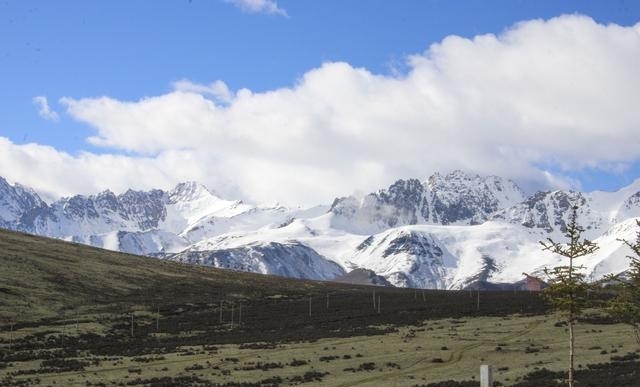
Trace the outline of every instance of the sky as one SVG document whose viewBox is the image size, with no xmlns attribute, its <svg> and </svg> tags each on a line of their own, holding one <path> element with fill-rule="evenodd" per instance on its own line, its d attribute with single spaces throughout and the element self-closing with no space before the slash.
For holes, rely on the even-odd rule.
<svg viewBox="0 0 640 387">
<path fill-rule="evenodd" d="M 495 0 L 477 1 L 412 0 L 383 1 L 379 0 L 166 0 L 96 1 L 0 0 L 0 177 L 34 188 L 46 199 L 76 194 L 158 188 L 168 189 L 183 181 L 198 181 L 223 197 L 259 203 L 302 205 L 329 204 L 334 197 L 376 191 L 401 178 L 425 179 L 435 172 L 447 173 L 453 170 L 511 178 L 529 192 L 545 189 L 616 190 L 640 178 L 640 1 Z"/>
</svg>

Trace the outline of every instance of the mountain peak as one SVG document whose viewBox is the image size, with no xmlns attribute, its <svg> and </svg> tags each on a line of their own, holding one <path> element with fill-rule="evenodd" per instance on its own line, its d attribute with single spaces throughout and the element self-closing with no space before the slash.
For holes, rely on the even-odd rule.
<svg viewBox="0 0 640 387">
<path fill-rule="evenodd" d="M 5 179 L 0 176 L 0 223 L 7 222 L 7 228 L 17 228 L 11 223 L 18 221 L 24 213 L 36 209 L 46 207 L 46 203 L 42 200 L 34 190 L 16 183 L 12 185 Z"/>
<path fill-rule="evenodd" d="M 112 191 L 108 189 L 101 192 L 96 195 L 96 199 L 100 200 L 107 199 L 115 199 L 116 197 L 115 193 Z"/>
<path fill-rule="evenodd" d="M 454 179 L 459 180 L 465 180 L 469 181 L 475 178 L 479 178 L 480 176 L 476 174 L 474 175 L 469 174 L 459 169 L 457 169 L 452 171 L 445 176 L 445 179 L 450 180 Z"/>
<path fill-rule="evenodd" d="M 356 220 L 360 224 L 369 224 L 376 227 L 360 227 L 364 232 L 376 228 L 380 230 L 406 225 L 421 224 L 479 224 L 487 220 L 492 213 L 521 202 L 525 199 L 524 193 L 513 181 L 493 176 L 482 177 L 478 175 L 470 175 L 458 169 L 444 176 L 438 173 L 433 174 L 424 184 L 416 179 L 398 180 L 386 189 L 367 195 L 362 202 L 345 199 L 335 201 L 331 211 L 336 215 Z"/>
<path fill-rule="evenodd" d="M 433 173 L 427 180 L 427 185 L 434 185 L 441 182 L 462 181 L 470 181 L 476 179 L 480 179 L 480 176 L 476 174 L 470 174 L 466 172 L 459 169 L 457 169 L 445 174 L 438 172 Z"/>
<path fill-rule="evenodd" d="M 221 199 L 209 190 L 203 185 L 194 181 L 188 181 L 177 184 L 174 189 L 169 192 L 169 198 L 172 203 L 181 202 L 188 202 L 206 198 L 210 198 Z"/>
</svg>

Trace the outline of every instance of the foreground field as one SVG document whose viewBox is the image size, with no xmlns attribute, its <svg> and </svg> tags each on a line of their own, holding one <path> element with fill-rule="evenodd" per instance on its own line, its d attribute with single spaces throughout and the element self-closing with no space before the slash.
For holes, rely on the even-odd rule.
<svg viewBox="0 0 640 387">
<path fill-rule="evenodd" d="M 183 386 L 270 387 L 296 385 L 349 386 L 477 386 L 479 364 L 493 364 L 497 382 L 522 387 L 552 387 L 563 375 L 550 372 L 564 369 L 566 357 L 566 329 L 559 317 L 551 314 L 539 294 L 524 292 L 454 292 L 380 288 L 294 280 L 182 265 L 121 254 L 0 230 L 0 386 Z M 629 329 L 595 314 L 578 325 L 578 359 L 582 386 L 639 386 L 640 376 L 638 357 Z M 462 384 L 446 384 L 446 380 L 469 381 Z"/>
<path fill-rule="evenodd" d="M 496 380 L 504 385 L 510 385 L 523 380 L 524 375 L 540 369 L 563 370 L 566 358 L 566 335 L 564 326 L 555 316 L 516 316 L 429 320 L 415 325 L 396 327 L 383 334 L 293 342 L 267 342 L 219 345 L 206 344 L 144 349 L 134 338 L 124 342 L 121 351 L 111 347 L 96 347 L 100 340 L 91 341 L 91 333 L 107 334 L 108 327 L 81 317 L 76 326 L 75 321 L 67 321 L 67 325 L 25 327 L 13 332 L 12 348 L 8 348 L 9 334 L 5 330 L 1 335 L 5 359 L 0 368 L 0 384 L 4 386 L 93 386 L 129 385 L 152 386 L 283 386 L 299 384 L 330 386 L 417 386 L 447 380 L 475 380 L 481 364 L 493 364 Z M 578 329 L 578 368 L 597 363 L 606 363 L 626 356 L 626 360 L 633 360 L 637 349 L 626 326 L 614 324 L 595 324 L 582 322 Z M 168 335 L 153 335 L 159 342 Z M 229 324 L 227 330 L 242 329 L 237 324 L 233 327 Z M 184 339 L 198 333 L 183 332 Z"/>
</svg>

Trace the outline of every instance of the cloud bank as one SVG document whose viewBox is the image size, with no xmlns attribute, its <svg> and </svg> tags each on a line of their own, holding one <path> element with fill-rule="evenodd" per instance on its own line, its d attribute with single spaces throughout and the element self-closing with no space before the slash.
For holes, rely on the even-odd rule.
<svg viewBox="0 0 640 387">
<path fill-rule="evenodd" d="M 572 186 L 574 182 L 551 170 L 570 172 L 585 168 L 620 169 L 640 159 L 640 108 L 640 23 L 629 27 L 599 24 L 587 16 L 570 15 L 552 19 L 524 21 L 498 35 L 482 35 L 469 39 L 452 35 L 407 59 L 409 71 L 400 75 L 381 75 L 340 62 L 327 63 L 304 74 L 295 85 L 258 94 L 246 89 L 231 91 L 221 80 L 204 86 L 184 80 L 175 83 L 173 92 L 136 101 L 122 101 L 112 98 L 62 98 L 67 115 L 96 129 L 89 142 L 104 149 L 106 154 L 69 155 L 37 144 L 20 146 L 0 140 L 0 175 L 54 194 L 112 189 L 168 187 L 182 180 L 197 180 L 226 196 L 238 195 L 252 201 L 306 204 L 329 203 L 334 195 L 379 189 L 399 178 L 428 176 L 431 172 L 458 169 L 484 174 L 498 174 L 538 188 Z"/>
</svg>

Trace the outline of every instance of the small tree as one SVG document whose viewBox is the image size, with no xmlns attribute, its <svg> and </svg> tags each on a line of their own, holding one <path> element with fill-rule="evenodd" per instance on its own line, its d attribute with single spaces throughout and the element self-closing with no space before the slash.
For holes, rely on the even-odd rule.
<svg viewBox="0 0 640 387">
<path fill-rule="evenodd" d="M 544 269 L 545 274 L 549 277 L 549 285 L 543 293 L 556 309 L 563 311 L 567 319 L 569 335 L 569 363 L 568 386 L 574 387 L 574 359 L 575 355 L 574 348 L 575 341 L 574 328 L 576 318 L 588 304 L 587 292 L 590 286 L 585 280 L 584 274 L 580 272 L 585 267 L 575 265 L 574 259 L 593 253 L 598 249 L 597 245 L 586 239 L 582 239 L 583 228 L 577 224 L 577 206 L 573 206 L 569 221 L 567 225 L 565 235 L 569 241 L 565 244 L 558 243 L 549 238 L 545 241 L 540 241 L 543 247 L 543 251 L 549 251 L 568 258 L 568 264 Z"/>
<path fill-rule="evenodd" d="M 610 311 L 613 316 L 620 321 L 630 325 L 633 329 L 634 335 L 637 343 L 640 344 L 640 231 L 637 231 L 635 244 L 625 240 L 620 240 L 628 246 L 634 253 L 637 257 L 629 256 L 630 262 L 630 268 L 627 272 L 627 278 L 623 281 L 618 276 L 612 277 L 619 282 L 619 291 L 617 295 L 611 302 L 610 307 Z M 640 227 L 640 221 L 636 220 L 637 225 Z"/>
</svg>

